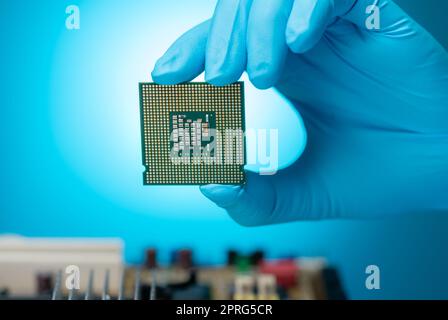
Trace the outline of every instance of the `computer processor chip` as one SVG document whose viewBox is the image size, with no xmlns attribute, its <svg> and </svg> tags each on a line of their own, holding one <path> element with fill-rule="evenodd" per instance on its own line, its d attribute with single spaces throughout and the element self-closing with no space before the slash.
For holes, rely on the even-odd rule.
<svg viewBox="0 0 448 320">
<path fill-rule="evenodd" d="M 193 82 L 174 85 L 160 85 L 153 83 L 140 83 L 140 98 L 143 162 L 145 169 L 143 176 L 145 185 L 191 185 L 214 184 L 242 184 L 246 181 L 243 168 L 245 163 L 244 118 L 244 87 L 243 82 L 239 82 L 225 86 L 219 87 L 204 83 Z"/>
</svg>

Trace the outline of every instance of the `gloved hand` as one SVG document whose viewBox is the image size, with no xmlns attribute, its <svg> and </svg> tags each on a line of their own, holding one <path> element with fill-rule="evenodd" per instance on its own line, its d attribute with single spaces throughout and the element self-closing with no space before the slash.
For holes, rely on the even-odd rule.
<svg viewBox="0 0 448 320">
<path fill-rule="evenodd" d="M 202 192 L 219 206 L 226 209 L 233 219 L 245 226 L 262 225 L 306 219 L 341 218 L 363 218 L 418 213 L 448 212 L 448 53 L 426 31 L 409 17 L 394 2 L 387 0 L 220 0 L 217 5 L 213 18 L 197 26 L 180 37 L 158 61 L 152 73 L 153 80 L 162 84 L 175 84 L 193 79 L 205 69 L 205 80 L 217 86 L 235 82 L 246 70 L 252 83 L 260 89 L 274 86 L 298 109 L 305 123 L 308 139 L 305 151 L 295 164 L 269 177 L 248 172 L 246 186 L 213 185 L 201 187 Z M 380 30 L 370 30 L 366 27 L 367 7 L 375 3 L 380 9 Z"/>
</svg>

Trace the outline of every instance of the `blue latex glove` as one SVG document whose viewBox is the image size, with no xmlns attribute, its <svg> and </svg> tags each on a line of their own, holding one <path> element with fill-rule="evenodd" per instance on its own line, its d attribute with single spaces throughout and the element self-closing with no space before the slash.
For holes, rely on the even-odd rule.
<svg viewBox="0 0 448 320">
<path fill-rule="evenodd" d="M 305 123 L 308 139 L 305 151 L 296 163 L 272 176 L 263 176 L 248 172 L 247 183 L 244 187 L 212 185 L 201 187 L 202 192 L 210 199 L 223 208 L 240 224 L 248 226 L 269 224 L 308 219 L 339 218 L 364 218 L 417 213 L 448 212 L 448 53 L 426 31 L 409 17 L 393 1 L 381 0 L 223 0 L 218 2 L 213 18 L 199 25 L 180 37 L 158 61 L 152 74 L 154 81 L 164 84 L 174 84 L 190 80 L 205 70 L 206 81 L 220 86 L 236 81 L 245 70 L 255 86 L 262 89 L 274 86 L 298 109 Z M 366 7 L 376 3 L 381 9 L 381 30 L 368 30 L 365 24 L 367 18 Z"/>
</svg>

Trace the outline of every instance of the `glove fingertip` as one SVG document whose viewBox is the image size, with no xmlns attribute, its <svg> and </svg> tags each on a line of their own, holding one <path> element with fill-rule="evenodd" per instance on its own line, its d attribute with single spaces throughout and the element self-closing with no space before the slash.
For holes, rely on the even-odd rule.
<svg viewBox="0 0 448 320">
<path fill-rule="evenodd" d="M 238 198 L 242 188 L 241 186 L 227 185 L 223 185 L 212 184 L 200 186 L 200 191 L 209 199 L 215 203 L 219 206 L 225 208 L 229 206 L 235 202 Z"/>
<path fill-rule="evenodd" d="M 171 62 L 167 58 L 162 57 L 156 64 L 152 72 L 151 71 L 151 76 L 154 82 L 163 85 L 173 85 L 192 80 L 195 77 L 202 71 L 199 67 L 196 71 L 190 64 L 189 66 L 188 63 L 180 63 L 178 60 L 177 63 Z"/>
<path fill-rule="evenodd" d="M 280 76 L 279 74 L 279 70 L 275 69 L 275 67 L 269 66 L 268 67 L 262 66 L 264 67 L 250 69 L 248 72 L 250 80 L 255 87 L 261 90 L 265 90 L 270 88 L 275 85 L 277 81 Z"/>
<path fill-rule="evenodd" d="M 174 84 L 178 83 L 179 77 L 183 72 L 174 66 L 172 62 L 173 61 L 177 60 L 171 56 L 174 54 L 167 52 L 162 57 L 158 59 L 151 73 L 151 76 L 154 82 L 165 85 Z"/>
</svg>

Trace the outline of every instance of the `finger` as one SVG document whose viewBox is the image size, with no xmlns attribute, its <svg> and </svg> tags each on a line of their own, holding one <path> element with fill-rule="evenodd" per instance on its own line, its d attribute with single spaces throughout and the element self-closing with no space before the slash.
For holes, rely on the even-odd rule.
<svg viewBox="0 0 448 320">
<path fill-rule="evenodd" d="M 259 89 L 265 89 L 274 85 L 279 78 L 283 68 L 286 56 L 288 50 L 285 39 L 285 32 L 288 18 L 293 4 L 293 0 L 272 0 L 268 1 L 254 0 L 252 4 L 251 11 L 249 17 L 247 35 L 247 72 L 252 83 Z"/>
<path fill-rule="evenodd" d="M 228 185 L 210 184 L 208 185 L 200 186 L 200 189 L 203 194 L 217 205 L 222 208 L 226 208 L 234 204 L 237 200 L 239 196 L 243 189 L 240 185 Z"/>
<path fill-rule="evenodd" d="M 269 222 L 267 218 L 273 210 L 275 202 L 275 194 L 274 190 L 267 179 L 261 179 L 256 173 L 247 172 L 246 177 L 247 181 L 245 186 L 210 185 L 202 186 L 199 188 L 203 194 L 219 206 L 227 210 L 232 219 L 244 226 L 252 226 L 273 223 L 275 221 Z"/>
<path fill-rule="evenodd" d="M 192 80 L 204 70 L 206 44 L 207 42 L 207 37 L 210 27 L 210 21 L 207 20 L 187 32 L 174 42 L 164 55 L 157 61 L 151 75 L 154 81 L 160 84 L 176 84 Z"/>
<path fill-rule="evenodd" d="M 231 218 L 243 226 L 257 226 L 275 224 L 300 220 L 309 220 L 322 218 L 322 213 L 328 210 L 327 200 L 325 197 L 325 192 L 320 188 L 321 184 L 308 184 L 306 179 L 294 179 L 294 173 L 287 169 L 275 176 L 267 176 L 249 172 L 246 173 L 246 184 L 242 186 L 208 185 L 200 187 L 201 192 L 208 198 L 227 211 Z"/>
<path fill-rule="evenodd" d="M 217 4 L 211 25 L 210 32 L 207 43 L 205 70 L 205 77 L 206 81 L 215 85 L 224 85 L 232 83 L 238 80 L 244 71 L 246 66 L 246 38 L 247 22 L 252 0 L 220 0 Z"/>
<path fill-rule="evenodd" d="M 334 18 L 334 9 L 332 0 L 295 0 L 288 22 L 286 30 L 286 41 L 292 52 L 299 53 L 303 53 L 314 47 L 321 38 L 328 25 Z"/>
</svg>

